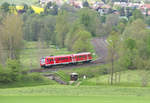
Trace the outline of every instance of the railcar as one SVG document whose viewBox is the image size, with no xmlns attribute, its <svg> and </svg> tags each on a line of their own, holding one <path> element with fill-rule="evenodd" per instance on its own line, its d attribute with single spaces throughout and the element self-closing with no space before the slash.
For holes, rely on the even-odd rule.
<svg viewBox="0 0 150 103">
<path fill-rule="evenodd" d="M 85 52 L 87 53 L 81 53 L 68 55 L 54 56 L 48 56 L 40 59 L 40 66 L 43 67 L 50 67 L 56 65 L 71 64 L 79 63 L 80 61 L 80 63 L 83 62 L 88 62 L 92 61 L 92 54 L 89 52 Z"/>
</svg>

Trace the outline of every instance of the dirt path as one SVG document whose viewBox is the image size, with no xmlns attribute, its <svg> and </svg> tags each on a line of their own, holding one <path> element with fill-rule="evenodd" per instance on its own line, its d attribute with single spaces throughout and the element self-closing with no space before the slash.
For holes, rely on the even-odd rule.
<svg viewBox="0 0 150 103">
<path fill-rule="evenodd" d="M 92 41 L 92 43 L 96 51 L 96 54 L 100 57 L 95 61 L 100 62 L 105 62 L 107 57 L 108 52 L 107 45 L 106 38 L 102 37 L 104 38 L 94 38 Z"/>
</svg>

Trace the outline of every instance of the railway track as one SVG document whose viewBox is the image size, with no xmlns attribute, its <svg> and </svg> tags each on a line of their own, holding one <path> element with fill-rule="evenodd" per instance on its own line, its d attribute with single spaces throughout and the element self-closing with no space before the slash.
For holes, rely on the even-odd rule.
<svg viewBox="0 0 150 103">
<path fill-rule="evenodd" d="M 84 67 L 93 66 L 94 65 L 105 64 L 105 62 L 101 61 L 98 59 L 99 60 L 92 61 L 88 63 L 80 63 L 76 64 L 64 65 L 56 66 L 49 68 L 38 68 L 27 71 L 30 73 L 35 72 L 48 72 L 49 71 L 54 72 L 59 70 L 63 70 L 66 69 L 64 70 L 69 69 L 74 69 L 72 68 L 76 69 L 74 68 Z"/>
<path fill-rule="evenodd" d="M 96 54 L 100 57 L 96 60 L 92 61 L 89 63 L 83 63 L 68 65 L 55 66 L 50 68 L 42 69 L 44 68 L 36 68 L 28 71 L 29 73 L 34 72 L 45 72 L 52 71 L 54 72 L 60 70 L 69 69 L 82 67 L 86 67 L 94 65 L 104 64 L 106 63 L 107 51 L 108 51 L 107 48 L 107 43 L 104 41 L 107 39 L 103 38 L 95 38 L 92 40 L 92 44 L 93 44 L 96 51 Z"/>
</svg>

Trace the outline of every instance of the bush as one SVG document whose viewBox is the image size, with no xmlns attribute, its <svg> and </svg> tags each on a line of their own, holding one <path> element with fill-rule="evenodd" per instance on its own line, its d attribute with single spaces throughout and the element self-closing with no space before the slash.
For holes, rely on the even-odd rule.
<svg viewBox="0 0 150 103">
<path fill-rule="evenodd" d="M 6 67 L 9 69 L 10 77 L 8 77 L 12 79 L 12 81 L 19 81 L 21 74 L 21 66 L 18 60 L 12 60 L 8 59 L 6 65 Z M 6 70 L 7 70 L 7 69 L 6 68 Z"/>
<path fill-rule="evenodd" d="M 44 79 L 44 77 L 38 73 L 32 73 L 27 75 L 34 81 L 43 81 Z"/>
<path fill-rule="evenodd" d="M 44 81 L 44 77 L 39 74 L 40 73 L 36 73 L 26 74 L 28 73 L 24 70 L 21 70 L 21 65 L 20 67 L 19 61 L 15 60 L 8 60 L 6 64 L 6 67 L 5 68 L 1 66 L 0 67 L 0 71 L 1 69 L 0 74 L 0 83 L 4 84 L 9 83 L 17 82 L 22 81 Z"/>
<path fill-rule="evenodd" d="M 19 67 L 20 67 L 19 64 L 20 63 L 16 60 L 11 60 L 9 59 L 6 64 L 6 67 L 4 67 L 0 66 L 0 71 L 1 69 L 0 74 L 0 83 L 9 83 L 17 81 L 20 79 L 21 71 Z"/>
<path fill-rule="evenodd" d="M 27 74 L 25 75 L 21 75 L 20 80 L 22 81 L 26 81 L 24 82 L 28 81 L 32 81 L 34 79 L 30 78 L 32 77 Z"/>
<path fill-rule="evenodd" d="M 24 75 L 23 76 L 23 73 L 20 79 L 23 81 L 44 81 L 45 79 L 43 76 L 38 73 L 32 73 Z"/>
<path fill-rule="evenodd" d="M 11 74 L 10 71 L 11 73 L 10 69 L 6 69 L 5 67 L 5 69 L 1 68 L 0 75 L 0 83 L 9 83 L 13 81 L 11 77 Z"/>
</svg>

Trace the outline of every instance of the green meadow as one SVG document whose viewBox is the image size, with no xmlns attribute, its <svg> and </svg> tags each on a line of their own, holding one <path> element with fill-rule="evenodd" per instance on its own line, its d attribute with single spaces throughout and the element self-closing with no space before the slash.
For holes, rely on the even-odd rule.
<svg viewBox="0 0 150 103">
<path fill-rule="evenodd" d="M 148 87 L 143 88 L 141 87 L 127 87 L 107 86 L 78 86 L 80 87 L 74 86 L 70 86 L 54 85 L 52 86 L 48 85 L 46 86 L 26 87 L 19 88 L 1 89 L 0 90 L 0 103 L 48 103 L 46 102 L 53 103 L 149 103 L 150 99 L 150 88 Z"/>
<path fill-rule="evenodd" d="M 77 86 L 73 86 L 53 85 L 44 85 L 44 86 L 26 87 L 12 88 L 0 89 L 0 96 L 117 96 L 127 96 L 144 97 L 150 97 L 150 88 L 148 87 L 128 87 L 110 86 Z"/>
<path fill-rule="evenodd" d="M 44 47 L 40 46 L 43 45 L 37 42 L 25 42 L 25 48 L 23 49 L 22 50 L 20 54 L 20 59 L 21 63 L 23 66 L 24 67 L 27 69 L 39 68 L 40 66 L 40 59 L 45 56 L 57 55 L 72 54 L 72 52 L 67 50 L 66 48 L 60 48 L 62 49 L 56 48 L 56 46 L 52 45 L 51 45 L 47 48 L 48 47 Z"/>
<path fill-rule="evenodd" d="M 27 96 L 6 96 L 4 97 L 0 97 L 1 103 L 149 103 L 150 100 L 149 97 L 144 97 L 128 96 L 79 96 L 81 97 L 77 96 L 60 96 L 62 97 L 56 96 L 29 96 L 31 97 Z"/>
<path fill-rule="evenodd" d="M 144 82 L 146 82 L 148 87 L 150 86 L 150 74 L 149 76 L 150 71 L 138 70 L 128 70 L 126 71 L 122 71 L 121 74 L 120 78 L 120 82 L 119 83 L 117 78 L 117 80 L 114 80 L 115 85 L 121 86 L 136 87 L 140 87 L 144 86 L 141 84 Z M 80 84 L 85 85 L 108 85 L 108 80 L 110 80 L 110 75 L 106 74 L 108 75 L 100 75 L 93 78 L 88 78 L 90 79 L 85 80 Z"/>
</svg>

